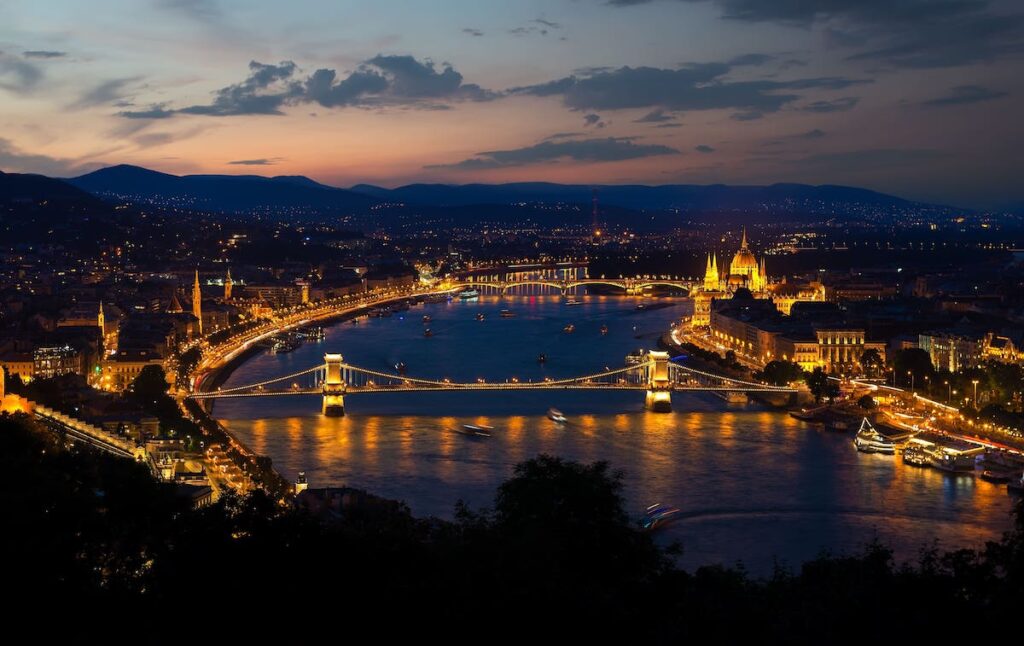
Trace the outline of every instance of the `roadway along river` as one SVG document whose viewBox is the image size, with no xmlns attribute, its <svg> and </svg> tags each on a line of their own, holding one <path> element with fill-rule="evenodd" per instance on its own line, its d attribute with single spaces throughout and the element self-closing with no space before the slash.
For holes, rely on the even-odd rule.
<svg viewBox="0 0 1024 646">
<path fill-rule="evenodd" d="M 475 507 L 490 505 L 497 486 L 511 474 L 513 464 L 543 452 L 583 461 L 606 460 L 625 473 L 627 504 L 639 516 L 645 506 L 659 501 L 681 507 L 685 517 L 659 534 L 659 540 L 682 542 L 684 566 L 741 561 L 756 574 L 770 573 L 774 557 L 793 566 L 823 551 L 853 551 L 876 536 L 896 549 L 899 558 L 915 558 L 920 547 L 936 539 L 943 548 L 979 546 L 1009 528 L 1011 503 L 1004 489 L 972 477 L 949 477 L 935 470 L 903 466 L 898 458 L 857 453 L 848 435 L 822 431 L 755 404 L 730 405 L 710 394 L 673 395 L 673 414 L 645 413 L 642 392 L 551 392 L 362 394 L 347 397 L 345 418 L 321 418 L 318 396 L 221 400 L 213 410 L 251 448 L 268 456 L 290 480 L 304 469 L 312 487 L 349 485 L 407 502 L 415 514 L 450 517 L 457 498 Z M 587 374 L 622 365 L 626 354 L 639 347 L 654 348 L 659 335 L 687 310 L 683 302 L 661 309 L 635 310 L 639 299 L 589 296 L 582 305 L 569 306 L 552 296 L 521 296 L 418 306 L 395 316 L 334 325 L 323 342 L 306 344 L 291 353 L 257 356 L 236 369 L 224 388 L 295 372 L 321 362 L 326 351 L 342 353 L 347 361 L 366 368 L 392 371 L 395 363 L 405 362 L 410 376 L 497 381 L 513 376 L 524 380 Z M 466 422 L 494 425 L 491 438 L 471 438 L 452 432 Z M 561 429 L 544 417 L 551 405 L 567 413 L 572 423 Z M 424 337 L 423 314 L 430 314 L 433 337 Z M 503 308 L 514 310 L 517 318 L 499 318 Z M 562 332 L 567 323 L 576 324 L 575 333 Z M 537 364 L 539 352 L 547 355 L 547 364 Z"/>
</svg>

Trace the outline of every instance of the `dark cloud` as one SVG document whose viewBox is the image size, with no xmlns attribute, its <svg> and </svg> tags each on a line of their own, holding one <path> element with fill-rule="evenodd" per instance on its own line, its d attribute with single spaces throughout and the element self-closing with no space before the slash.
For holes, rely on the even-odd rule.
<svg viewBox="0 0 1024 646">
<path fill-rule="evenodd" d="M 581 132 L 558 132 L 560 133 L 555 133 L 544 138 L 542 141 L 548 141 L 560 139 L 573 138 L 577 137 L 582 136 L 587 133 Z"/>
<path fill-rule="evenodd" d="M 0 88 L 14 93 L 26 93 L 32 91 L 41 81 L 43 77 L 42 71 L 36 66 L 18 57 L 6 54 L 0 50 Z"/>
<path fill-rule="evenodd" d="M 66 57 L 66 52 L 47 50 L 30 50 L 22 52 L 22 54 L 25 58 L 44 59 L 51 59 Z"/>
<path fill-rule="evenodd" d="M 996 4 L 985 0 L 707 0 L 718 5 L 725 19 L 750 22 L 776 22 L 806 26 L 823 25 L 827 45 L 844 47 L 869 47 L 866 51 L 855 54 L 849 59 L 881 62 L 892 67 L 913 68 L 932 68 L 958 66 L 990 61 L 1020 54 L 1024 49 L 1024 13 L 1008 13 L 1001 10 L 1007 3 Z M 655 0 L 609 0 L 608 4 L 619 6 L 646 4 Z M 686 2 L 698 2 L 706 0 L 682 0 Z"/>
<path fill-rule="evenodd" d="M 814 89 L 841 89 L 870 81 L 833 77 L 808 78 L 787 81 L 769 80 L 729 80 L 725 77 L 734 67 L 727 63 L 690 63 L 676 69 L 644 67 L 624 67 L 612 70 L 601 70 L 589 75 L 576 75 L 537 85 L 510 89 L 508 93 L 541 96 L 561 95 L 564 105 L 575 110 L 610 110 L 632 108 L 657 108 L 674 111 L 725 109 L 738 109 L 740 118 L 759 116 L 776 111 L 800 98 L 798 91 Z"/>
<path fill-rule="evenodd" d="M 131 119 L 162 119 L 169 118 L 175 115 L 175 111 L 167 108 L 166 104 L 153 104 L 148 109 L 135 111 L 123 111 L 118 113 L 118 116 Z"/>
<path fill-rule="evenodd" d="M 602 122 L 600 115 L 595 113 L 591 113 L 584 116 L 584 127 L 604 128 L 606 124 L 603 120 Z"/>
<path fill-rule="evenodd" d="M 827 113 L 848 111 L 856 106 L 859 101 L 858 97 L 845 97 L 840 99 L 815 101 L 800 107 L 801 110 L 809 112 L 822 113 Z"/>
<path fill-rule="evenodd" d="M 253 114 L 273 115 L 281 114 L 281 107 L 297 90 L 297 84 L 290 80 L 298 68 L 293 61 L 283 61 L 277 65 L 267 64 L 251 61 L 249 65 L 250 75 L 243 82 L 225 87 L 215 92 L 212 104 L 188 106 L 177 111 L 186 114 L 217 116 L 231 116 Z"/>
<path fill-rule="evenodd" d="M 643 116 L 635 120 L 634 123 L 665 123 L 675 121 L 676 117 L 662 109 L 658 108 L 649 112 Z"/>
<path fill-rule="evenodd" d="M 69 106 L 73 109 L 80 109 L 119 102 L 124 98 L 126 86 L 139 80 L 138 77 L 123 78 L 107 80 L 93 87 L 82 94 L 75 102 Z"/>
<path fill-rule="evenodd" d="M 499 168 L 528 165 L 565 160 L 589 162 L 609 162 L 672 154 L 678 154 L 678 150 L 662 145 L 636 143 L 635 138 L 617 137 L 593 139 L 546 140 L 534 145 L 518 149 L 482 152 L 471 158 L 452 164 L 433 165 L 426 168 L 463 169 L 467 170 Z"/>
<path fill-rule="evenodd" d="M 803 139 L 817 139 L 822 138 L 826 136 L 825 132 L 819 129 L 813 129 L 806 132 L 793 135 L 794 138 Z"/>
<path fill-rule="evenodd" d="M 499 95 L 474 84 L 463 83 L 463 76 L 447 63 L 439 66 L 428 60 L 420 62 L 411 56 L 391 56 L 379 55 L 364 62 L 354 71 L 339 79 L 335 70 L 322 68 L 302 79 L 294 61 L 284 61 L 276 65 L 252 61 L 249 66 L 250 74 L 244 81 L 216 90 L 212 103 L 175 109 L 160 104 L 144 111 L 125 111 L 119 114 L 125 118 L 146 119 L 166 118 L 178 114 L 219 116 L 254 115 L 279 115 L 286 106 L 313 103 L 326 107 L 360 106 L 365 107 L 399 105 L 429 110 L 448 109 L 447 101 L 489 101 Z"/>
<path fill-rule="evenodd" d="M 923 102 L 922 105 L 933 107 L 943 107 L 970 104 L 992 100 L 1008 96 L 1008 92 L 998 91 L 975 85 L 964 85 L 951 88 L 950 93 L 945 96 L 932 99 Z"/>
<path fill-rule="evenodd" d="M 251 159 L 237 160 L 226 162 L 230 165 L 257 166 L 262 166 L 273 165 L 279 162 L 282 158 L 260 158 L 256 159 Z"/>
<path fill-rule="evenodd" d="M 715 152 L 715 148 L 708 145 L 700 145 L 694 146 L 694 150 L 701 153 L 710 153 Z"/>
<path fill-rule="evenodd" d="M 484 32 L 482 30 L 474 28 L 462 28 L 462 32 L 475 37 L 480 37 L 484 36 Z"/>
<path fill-rule="evenodd" d="M 545 36 L 550 32 L 562 29 L 562 24 L 541 18 L 529 20 L 529 24 L 509 29 L 508 33 L 518 36 L 524 36 L 534 34 Z"/>
</svg>

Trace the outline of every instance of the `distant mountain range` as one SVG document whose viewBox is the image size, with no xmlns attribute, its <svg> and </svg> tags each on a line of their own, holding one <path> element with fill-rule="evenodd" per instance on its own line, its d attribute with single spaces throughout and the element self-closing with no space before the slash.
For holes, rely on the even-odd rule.
<svg viewBox="0 0 1024 646">
<path fill-rule="evenodd" d="M 75 204 L 85 207 L 102 207 L 102 203 L 95 196 L 64 181 L 40 175 L 8 173 L 0 172 L 0 204 L 14 204 L 40 206 L 46 204 L 58 204 L 62 205 Z"/>
<path fill-rule="evenodd" d="M 913 203 L 903 199 L 864 189 L 830 185 L 776 184 L 768 186 L 696 185 L 570 185 L 547 183 L 511 183 L 498 185 L 482 184 L 451 185 L 437 184 L 415 184 L 389 189 L 363 184 L 353 186 L 351 190 L 387 201 L 430 206 L 463 206 L 475 204 L 509 204 L 525 202 L 589 204 L 595 195 L 601 205 L 611 205 L 634 210 L 645 210 L 697 212 L 716 211 L 763 211 L 774 207 L 775 211 L 812 207 L 816 204 L 843 204 L 880 205 L 905 207 Z"/>
<path fill-rule="evenodd" d="M 379 200 L 374 197 L 317 183 L 309 178 L 298 176 L 267 177 L 244 175 L 197 175 L 177 176 L 128 165 L 118 165 L 66 180 L 71 184 L 100 197 L 178 206 L 200 210 L 241 213 L 269 209 L 290 210 L 329 212 L 363 212 Z"/>
<path fill-rule="evenodd" d="M 493 216 L 512 223 L 518 218 L 583 220 L 589 217 L 591 200 L 596 194 L 602 214 L 627 223 L 640 211 L 659 215 L 660 226 L 670 224 L 676 214 L 684 214 L 695 220 L 728 218 L 732 213 L 743 221 L 770 220 L 789 214 L 799 219 L 820 217 L 883 220 L 917 208 L 947 212 L 946 207 L 935 207 L 864 189 L 829 185 L 778 184 L 764 186 L 694 185 L 571 185 L 548 183 L 471 184 L 413 184 L 391 189 L 362 183 L 347 189 L 328 186 L 303 176 L 203 175 L 178 176 L 121 164 L 62 181 L 35 175 L 0 174 L 0 201 L 46 197 L 57 200 L 88 200 L 98 198 L 238 214 L 272 212 L 277 216 L 303 218 L 324 215 L 372 213 L 413 218 L 417 213 L 469 223 L 475 218 Z M 572 208 L 550 208 L 569 204 Z"/>
</svg>

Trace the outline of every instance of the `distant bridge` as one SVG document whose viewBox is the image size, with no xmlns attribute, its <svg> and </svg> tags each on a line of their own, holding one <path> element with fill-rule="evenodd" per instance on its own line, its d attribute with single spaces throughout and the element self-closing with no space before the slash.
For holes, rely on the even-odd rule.
<svg viewBox="0 0 1024 646">
<path fill-rule="evenodd" d="M 649 288 L 664 287 L 690 291 L 694 285 L 694 281 L 669 279 L 625 278 L 616 279 L 596 278 L 562 278 L 548 277 L 492 279 L 486 276 L 472 276 L 459 279 L 452 279 L 443 285 L 451 291 L 458 289 L 485 289 L 504 293 L 510 289 L 526 286 L 541 286 L 557 290 L 564 294 L 573 288 L 597 285 L 619 288 L 628 294 L 638 294 Z"/>
<path fill-rule="evenodd" d="M 671 393 L 675 391 L 796 393 L 792 388 L 772 386 L 711 373 L 673 363 L 666 352 L 650 351 L 639 360 L 624 367 L 591 374 L 560 379 L 546 378 L 540 381 L 522 381 L 514 377 L 499 381 L 454 382 L 448 379 L 419 378 L 359 367 L 345 362 L 341 354 L 326 354 L 324 363 L 301 371 L 251 384 L 212 391 L 191 393 L 187 397 L 197 400 L 250 397 L 306 395 L 323 395 L 323 415 L 339 416 L 344 414 L 345 395 L 396 392 L 559 390 L 633 390 L 646 391 L 645 405 L 650 411 L 667 412 L 671 410 Z"/>
</svg>

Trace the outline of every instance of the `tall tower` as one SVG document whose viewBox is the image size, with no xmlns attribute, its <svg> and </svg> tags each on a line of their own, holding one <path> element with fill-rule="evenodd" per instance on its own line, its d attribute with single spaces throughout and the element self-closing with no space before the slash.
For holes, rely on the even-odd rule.
<svg viewBox="0 0 1024 646">
<path fill-rule="evenodd" d="M 224 300 L 227 301 L 231 300 L 232 294 L 233 283 L 230 272 L 230 268 L 228 268 L 224 285 Z"/>
<path fill-rule="evenodd" d="M 716 267 L 712 260 L 712 255 L 709 253 L 707 257 L 706 269 L 704 278 L 703 287 L 705 291 L 716 291 L 719 287 L 719 278 Z"/>
<path fill-rule="evenodd" d="M 202 319 L 201 302 L 202 298 L 198 272 L 198 268 L 195 273 L 195 277 L 192 294 L 192 313 L 198 320 L 198 334 L 202 336 Z"/>
<path fill-rule="evenodd" d="M 97 325 L 100 329 L 101 333 L 101 342 L 105 337 L 106 333 L 105 328 L 105 319 L 102 300 L 99 305 L 97 320 Z"/>
</svg>

